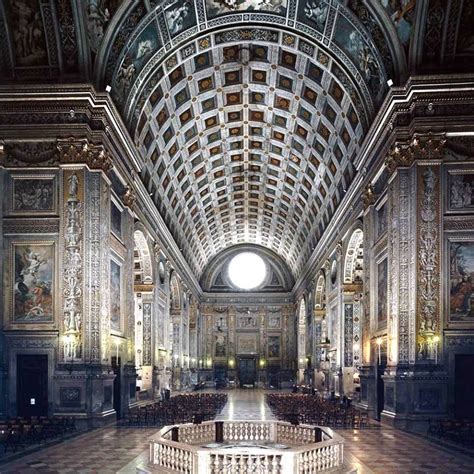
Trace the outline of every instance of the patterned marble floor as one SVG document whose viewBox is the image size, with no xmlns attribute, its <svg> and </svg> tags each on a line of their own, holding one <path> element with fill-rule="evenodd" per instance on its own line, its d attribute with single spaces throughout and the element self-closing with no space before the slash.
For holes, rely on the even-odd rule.
<svg viewBox="0 0 474 474">
<path fill-rule="evenodd" d="M 29 455 L 8 464 L 0 465 L 0 473 L 42 473 L 46 474 L 61 473 L 88 473 L 109 474 L 114 473 L 131 474 L 136 472 L 136 468 L 146 464 L 148 439 L 156 433 L 157 428 L 126 428 L 106 427 L 85 434 L 70 440 Z M 376 424 L 364 430 L 338 430 L 346 440 L 345 455 L 345 466 L 341 472 L 362 474 L 373 473 L 414 473 L 438 473 L 443 474 L 474 473 L 474 459 L 437 445 L 417 436 Z M 273 419 L 271 412 L 264 402 L 264 390 L 234 390 L 228 392 L 229 400 L 218 419 Z"/>
</svg>

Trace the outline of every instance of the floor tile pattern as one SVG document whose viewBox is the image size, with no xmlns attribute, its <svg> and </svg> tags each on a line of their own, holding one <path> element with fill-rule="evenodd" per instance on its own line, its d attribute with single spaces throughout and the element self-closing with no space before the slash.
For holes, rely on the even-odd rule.
<svg viewBox="0 0 474 474">
<path fill-rule="evenodd" d="M 136 468 L 146 464 L 148 440 L 157 432 L 157 428 L 128 428 L 106 427 L 85 434 L 51 447 L 26 456 L 11 463 L 0 466 L 0 473 L 40 473 L 47 474 L 66 473 L 131 474 L 136 472 Z M 362 430 L 337 430 L 345 439 L 345 466 L 341 472 L 363 474 L 376 473 L 385 474 L 398 473 L 402 474 L 435 473 L 449 474 L 474 473 L 474 459 L 433 443 L 417 436 L 374 423 L 370 428 Z M 228 392 L 229 401 L 217 419 L 226 420 L 237 420 L 274 419 L 269 408 L 264 401 L 264 391 L 256 390 L 234 390 Z"/>
</svg>

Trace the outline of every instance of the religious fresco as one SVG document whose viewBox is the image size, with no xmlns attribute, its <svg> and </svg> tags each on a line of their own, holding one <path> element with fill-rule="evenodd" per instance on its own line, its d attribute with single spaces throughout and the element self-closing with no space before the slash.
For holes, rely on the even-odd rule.
<svg viewBox="0 0 474 474">
<path fill-rule="evenodd" d="M 112 17 L 122 2 L 122 0 L 88 0 L 85 5 L 86 9 L 86 21 L 89 44 L 92 52 L 97 53 L 101 44 L 103 37 Z"/>
<path fill-rule="evenodd" d="M 324 28 L 330 7 L 328 3 L 324 0 L 300 0 L 299 4 L 298 15 L 298 19 L 312 27 L 321 33 L 324 32 Z"/>
<path fill-rule="evenodd" d="M 376 302 L 377 310 L 376 308 L 377 319 L 378 325 L 381 326 L 385 325 L 387 321 L 387 303 L 388 281 L 388 259 L 384 258 L 377 266 L 377 298 Z"/>
<path fill-rule="evenodd" d="M 473 284 L 474 272 L 474 242 L 450 242 L 449 252 L 450 260 L 449 268 L 450 272 L 449 278 L 450 286 L 449 300 L 450 304 L 450 320 L 454 322 L 473 321 L 474 317 Z"/>
<path fill-rule="evenodd" d="M 164 10 L 164 14 L 169 32 L 172 38 L 181 32 L 196 24 L 196 18 L 194 4 L 193 0 L 178 0 Z"/>
<path fill-rule="evenodd" d="M 390 18 L 396 30 L 401 43 L 405 48 L 409 45 L 413 29 L 413 21 L 415 12 L 416 0 L 380 0 L 382 5 Z"/>
<path fill-rule="evenodd" d="M 44 27 L 39 0 L 7 0 L 6 5 L 12 28 L 11 32 L 14 45 L 15 60 L 18 66 L 36 66 L 48 64 L 48 59 L 46 42 L 44 32 Z"/>
<path fill-rule="evenodd" d="M 216 334 L 218 335 L 214 335 L 214 357 L 226 357 L 227 353 L 227 338 L 225 335 L 221 334 Z"/>
<path fill-rule="evenodd" d="M 471 211 L 474 207 L 473 197 L 474 185 L 474 174 L 469 174 L 461 175 L 455 174 L 457 175 L 449 175 L 448 182 L 448 208 L 452 211 Z"/>
<path fill-rule="evenodd" d="M 474 54 L 474 30 L 472 25 L 474 24 L 474 3 L 471 1 L 465 1 L 460 19 L 459 28 L 459 36 L 456 47 L 457 49 L 457 53 L 468 54 Z"/>
<path fill-rule="evenodd" d="M 15 212 L 26 212 L 30 211 L 35 212 L 40 211 L 53 212 L 55 209 L 54 181 L 52 178 L 40 179 L 36 178 L 26 179 L 13 179 L 13 203 L 12 210 Z"/>
<path fill-rule="evenodd" d="M 111 203 L 111 230 L 119 237 L 121 237 L 122 233 L 122 213 L 120 209 L 112 202 Z"/>
<path fill-rule="evenodd" d="M 383 76 L 378 60 L 370 47 L 368 42 L 358 31 L 356 26 L 340 12 L 337 17 L 335 29 L 333 37 L 334 42 L 348 55 L 360 72 L 368 85 L 372 93 L 378 94 L 382 84 Z"/>
<path fill-rule="evenodd" d="M 155 22 L 151 21 L 143 30 L 128 51 L 124 58 L 115 78 L 116 90 L 116 99 L 122 104 L 132 84 L 142 69 L 161 44 Z"/>
<path fill-rule="evenodd" d="M 52 322 L 54 318 L 53 312 L 54 272 L 54 244 L 14 244 L 13 249 L 14 262 L 13 263 L 13 270 L 15 278 L 13 293 L 13 321 L 18 322 L 37 323 Z"/>
<path fill-rule="evenodd" d="M 121 267 L 115 260 L 111 259 L 110 264 L 110 315 L 111 331 L 121 331 Z"/>
<path fill-rule="evenodd" d="M 206 7 L 208 18 L 212 18 L 222 14 L 245 11 L 256 11 L 274 13 L 282 15 L 286 15 L 287 4 L 287 0 L 206 0 Z"/>
<path fill-rule="evenodd" d="M 268 358 L 279 358 L 280 356 L 280 336 L 268 336 Z"/>
</svg>

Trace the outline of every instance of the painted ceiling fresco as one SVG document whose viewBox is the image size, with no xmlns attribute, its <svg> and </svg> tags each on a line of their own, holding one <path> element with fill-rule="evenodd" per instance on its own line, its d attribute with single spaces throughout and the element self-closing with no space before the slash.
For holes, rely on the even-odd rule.
<svg viewBox="0 0 474 474">
<path fill-rule="evenodd" d="M 141 177 L 187 261 L 198 276 L 212 257 L 235 244 L 254 243 L 271 249 L 283 257 L 296 276 L 300 272 L 344 196 L 357 170 L 351 165 L 387 90 L 387 80 L 403 81 L 410 72 L 453 60 L 462 55 L 465 66 L 474 55 L 471 2 L 431 0 L 425 3 L 414 0 L 348 0 L 81 0 L 6 0 L 0 3 L 0 75 L 1 81 L 91 81 L 101 90 L 110 84 L 111 94 L 144 160 Z"/>
</svg>

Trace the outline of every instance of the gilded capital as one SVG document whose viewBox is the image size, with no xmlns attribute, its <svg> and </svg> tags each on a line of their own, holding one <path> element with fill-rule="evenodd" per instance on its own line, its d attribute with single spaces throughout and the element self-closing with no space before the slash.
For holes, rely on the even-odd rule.
<svg viewBox="0 0 474 474">
<path fill-rule="evenodd" d="M 122 197 L 123 204 L 127 207 L 132 208 L 136 200 L 136 195 L 133 189 L 128 186 L 127 186 L 125 191 Z"/>
<path fill-rule="evenodd" d="M 109 153 L 100 145 L 90 144 L 87 139 L 76 139 L 72 138 L 67 140 L 58 140 L 57 145 L 57 149 L 59 152 L 61 163 L 70 164 L 85 164 L 92 169 L 99 169 L 107 173 L 111 170 L 113 166 Z"/>
<path fill-rule="evenodd" d="M 362 198 L 364 209 L 367 209 L 369 206 L 374 204 L 376 199 L 376 194 L 374 190 L 374 188 L 372 184 L 368 184 L 365 188 L 362 194 Z"/>
<path fill-rule="evenodd" d="M 399 167 L 409 167 L 413 164 L 415 160 L 422 159 L 439 159 L 443 155 L 446 138 L 444 134 L 437 134 L 429 133 L 427 134 L 415 134 L 411 140 L 396 142 L 389 151 L 386 159 L 385 164 L 389 172 L 392 173 Z"/>
</svg>

